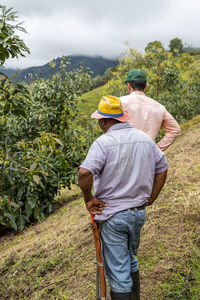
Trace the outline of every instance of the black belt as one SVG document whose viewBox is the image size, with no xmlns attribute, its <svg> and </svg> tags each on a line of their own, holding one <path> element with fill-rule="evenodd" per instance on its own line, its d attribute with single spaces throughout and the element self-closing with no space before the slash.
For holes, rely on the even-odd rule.
<svg viewBox="0 0 200 300">
<path fill-rule="evenodd" d="M 134 207 L 130 208 L 131 210 L 138 209 L 136 210 L 141 210 L 145 209 L 146 205 L 146 203 L 138 207 Z"/>
</svg>

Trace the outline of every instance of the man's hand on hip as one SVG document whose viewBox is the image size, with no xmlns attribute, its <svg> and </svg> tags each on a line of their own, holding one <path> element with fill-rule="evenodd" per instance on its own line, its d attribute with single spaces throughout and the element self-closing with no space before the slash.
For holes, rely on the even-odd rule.
<svg viewBox="0 0 200 300">
<path fill-rule="evenodd" d="M 86 206 L 88 210 L 91 214 L 99 214 L 97 215 L 101 214 L 103 207 L 105 207 L 108 205 L 106 204 L 97 198 L 93 197 L 90 201 L 86 202 Z"/>
</svg>

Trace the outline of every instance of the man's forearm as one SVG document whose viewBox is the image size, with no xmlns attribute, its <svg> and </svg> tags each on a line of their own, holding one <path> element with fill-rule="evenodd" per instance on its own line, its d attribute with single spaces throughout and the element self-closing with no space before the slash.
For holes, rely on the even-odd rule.
<svg viewBox="0 0 200 300">
<path fill-rule="evenodd" d="M 167 132 L 163 138 L 157 143 L 157 145 L 161 151 L 165 151 L 173 142 L 180 133 L 178 130 L 177 132 L 176 132 L 173 134 Z"/>
<path fill-rule="evenodd" d="M 93 177 L 92 173 L 88 170 L 80 167 L 78 176 L 79 184 L 79 185 L 83 193 L 86 206 L 88 210 L 91 214 L 97 214 L 97 215 L 102 213 L 103 208 L 107 206 L 107 204 L 98 199 L 92 195 Z"/>
<path fill-rule="evenodd" d="M 154 182 L 151 194 L 149 201 L 149 205 L 153 203 L 156 199 L 158 196 L 160 192 L 161 191 L 166 179 L 167 175 L 167 169 L 166 171 L 155 175 L 154 180 Z"/>
<path fill-rule="evenodd" d="M 181 132 L 180 127 L 177 122 L 173 117 L 173 116 L 169 114 L 170 113 L 166 111 L 164 117 L 163 123 L 162 124 L 162 128 L 166 130 L 166 132 L 165 136 L 161 139 L 157 145 L 162 151 L 165 151 L 172 143 Z"/>
<path fill-rule="evenodd" d="M 83 193 L 85 202 L 87 203 L 89 201 L 93 198 L 91 191 L 92 191 L 93 181 L 93 176 L 91 172 L 85 169 L 81 168 L 79 170 L 78 177 L 79 185 Z"/>
</svg>

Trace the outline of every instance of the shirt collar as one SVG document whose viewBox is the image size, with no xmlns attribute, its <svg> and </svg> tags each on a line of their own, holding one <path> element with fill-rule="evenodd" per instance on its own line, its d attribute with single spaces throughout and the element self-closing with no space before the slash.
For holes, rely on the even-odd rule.
<svg viewBox="0 0 200 300">
<path fill-rule="evenodd" d="M 129 128 L 133 128 L 133 127 L 130 123 L 126 122 L 122 122 L 115 124 L 110 127 L 107 132 L 109 132 L 115 130 L 124 129 Z"/>
<path fill-rule="evenodd" d="M 145 95 L 143 91 L 134 91 L 130 94 L 134 94 Z"/>
</svg>

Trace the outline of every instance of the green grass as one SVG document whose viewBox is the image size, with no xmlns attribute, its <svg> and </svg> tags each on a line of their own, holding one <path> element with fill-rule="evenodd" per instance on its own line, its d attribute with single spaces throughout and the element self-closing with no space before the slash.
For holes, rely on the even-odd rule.
<svg viewBox="0 0 200 300">
<path fill-rule="evenodd" d="M 200 154 L 199 139 L 200 123 L 193 120 L 190 124 L 190 128 L 184 131 L 170 147 L 166 154 L 170 165 L 167 181 L 160 196 L 153 206 L 147 208 L 147 220 L 141 235 L 141 242 L 138 254 L 141 273 L 141 300 L 164 300 L 168 299 L 179 300 L 199 300 L 200 288 L 200 239 L 199 235 L 200 229 L 200 211 L 199 206 L 200 192 L 199 188 L 200 168 L 199 160 Z M 10 233 L 0 238 L 0 299 L 18 300 L 36 300 L 40 299 L 49 300 L 61 299 L 72 300 L 95 300 L 95 281 L 96 267 L 94 263 L 95 253 L 89 215 L 85 207 L 84 201 L 77 187 L 73 186 L 71 191 L 63 189 L 57 199 L 64 205 L 45 220 L 29 227 L 21 233 Z"/>
<path fill-rule="evenodd" d="M 198 115 L 192 119 L 188 121 L 183 124 L 180 125 L 181 129 L 181 130 L 185 130 L 188 129 L 193 126 L 200 123 L 200 115 Z"/>
<path fill-rule="evenodd" d="M 98 105 L 99 102 L 101 98 L 104 95 L 105 91 L 105 86 L 101 86 L 101 87 L 94 89 L 93 90 L 86 93 L 79 97 L 80 101 L 79 102 L 79 108 L 81 113 L 84 114 L 90 114 L 97 109 Z"/>
<path fill-rule="evenodd" d="M 191 300 L 195 300 L 199 299 L 200 291 L 200 266 L 199 262 L 200 254 L 199 247 L 193 244 L 193 239 L 191 239 L 191 244 L 188 253 L 189 254 L 187 258 L 184 258 L 174 270 L 174 272 L 167 281 L 163 282 L 159 288 L 157 293 L 158 299 L 162 296 L 162 299 L 170 299 Z"/>
</svg>

